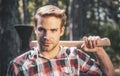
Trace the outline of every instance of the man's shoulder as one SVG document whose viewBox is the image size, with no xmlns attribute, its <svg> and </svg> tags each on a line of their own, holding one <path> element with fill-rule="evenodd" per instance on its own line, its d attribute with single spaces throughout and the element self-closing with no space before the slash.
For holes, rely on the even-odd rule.
<svg viewBox="0 0 120 76">
<path fill-rule="evenodd" d="M 76 47 L 62 47 L 62 49 L 61 50 L 67 53 L 72 53 L 76 55 L 78 54 L 81 55 L 89 55 L 81 49 Z"/>
<path fill-rule="evenodd" d="M 71 51 L 82 51 L 82 50 L 76 47 L 66 47 L 62 46 L 61 49 L 61 50 L 68 51 L 68 50 Z"/>
<path fill-rule="evenodd" d="M 29 60 L 33 59 L 35 54 L 36 54 L 36 51 L 32 50 L 30 50 L 16 57 L 13 61 L 13 62 L 18 64 L 23 63 L 28 60 Z"/>
<path fill-rule="evenodd" d="M 61 47 L 61 51 L 65 52 L 65 53 L 69 54 L 74 53 L 72 54 L 77 54 L 78 51 L 80 51 L 80 49 L 76 47 Z"/>
</svg>

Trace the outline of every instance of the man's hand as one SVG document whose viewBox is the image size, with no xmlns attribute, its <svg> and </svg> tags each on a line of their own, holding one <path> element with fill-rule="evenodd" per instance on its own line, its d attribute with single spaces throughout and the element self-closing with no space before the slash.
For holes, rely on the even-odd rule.
<svg viewBox="0 0 120 76">
<path fill-rule="evenodd" d="M 103 71 L 105 75 L 106 76 L 114 76 L 114 68 L 111 61 L 109 57 L 105 51 L 102 46 L 96 46 L 98 42 L 99 43 L 101 40 L 102 39 L 98 36 L 88 36 L 90 37 L 85 37 L 83 38 L 84 42 L 81 46 L 82 49 L 87 52 L 94 52 L 96 56 L 100 66 Z"/>
<path fill-rule="evenodd" d="M 104 48 L 102 47 L 98 47 L 97 45 L 101 40 L 102 39 L 98 36 L 91 36 L 87 37 L 83 37 L 84 42 L 81 46 L 82 49 L 87 52 L 97 52 L 101 50 L 102 49 Z"/>
</svg>

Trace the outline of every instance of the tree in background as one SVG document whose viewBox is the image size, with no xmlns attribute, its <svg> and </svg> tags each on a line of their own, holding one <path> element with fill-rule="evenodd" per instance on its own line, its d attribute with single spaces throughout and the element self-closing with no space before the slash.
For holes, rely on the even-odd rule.
<svg viewBox="0 0 120 76">
<path fill-rule="evenodd" d="M 69 39 L 70 40 L 81 40 L 79 39 L 85 35 L 86 27 L 86 9 L 87 1 L 83 0 L 70 0 L 70 2 L 68 8 L 68 12 L 67 10 L 68 14 L 68 27 L 67 31 L 70 33 L 68 35 Z"/>
<path fill-rule="evenodd" d="M 19 44 L 20 46 L 19 42 L 19 38 L 17 33 L 14 27 L 15 24 L 19 23 L 19 19 L 17 18 L 19 18 L 18 11 L 18 4 L 17 0 L 9 0 L 11 1 L 5 0 L 0 0 L 0 76 L 5 76 L 6 72 L 7 66 L 10 60 L 14 58 L 14 57 L 18 55 L 19 49 Z"/>
</svg>

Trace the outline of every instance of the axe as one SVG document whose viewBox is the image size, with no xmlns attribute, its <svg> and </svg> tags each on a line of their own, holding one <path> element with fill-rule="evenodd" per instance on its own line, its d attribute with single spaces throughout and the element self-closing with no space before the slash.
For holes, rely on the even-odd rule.
<svg viewBox="0 0 120 76">
<path fill-rule="evenodd" d="M 83 41 L 60 41 L 60 43 L 59 41 L 60 45 L 70 47 L 81 47 L 81 45 L 85 42 Z M 102 38 L 102 39 L 98 41 L 97 46 L 110 46 L 111 44 L 110 40 L 108 39 L 110 38 L 104 37 L 106 38 Z M 30 44 L 30 48 L 32 48 L 32 47 L 37 45 L 37 41 L 31 41 Z"/>
</svg>

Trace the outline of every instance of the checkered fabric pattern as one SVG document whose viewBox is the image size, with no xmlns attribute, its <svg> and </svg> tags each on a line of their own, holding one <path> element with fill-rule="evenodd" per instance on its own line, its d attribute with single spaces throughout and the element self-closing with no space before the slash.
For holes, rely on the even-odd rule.
<svg viewBox="0 0 120 76">
<path fill-rule="evenodd" d="M 19 56 L 12 61 L 10 62 L 7 72 L 7 76 L 103 76 L 103 74 L 99 67 L 96 63 L 95 60 L 91 59 L 88 55 L 79 49 L 78 49 L 74 47 L 69 48 L 67 47 L 60 47 L 61 50 L 59 52 L 57 56 L 51 59 L 45 57 L 41 54 L 39 52 L 37 47 L 34 47 L 34 48 L 27 52 Z"/>
</svg>

